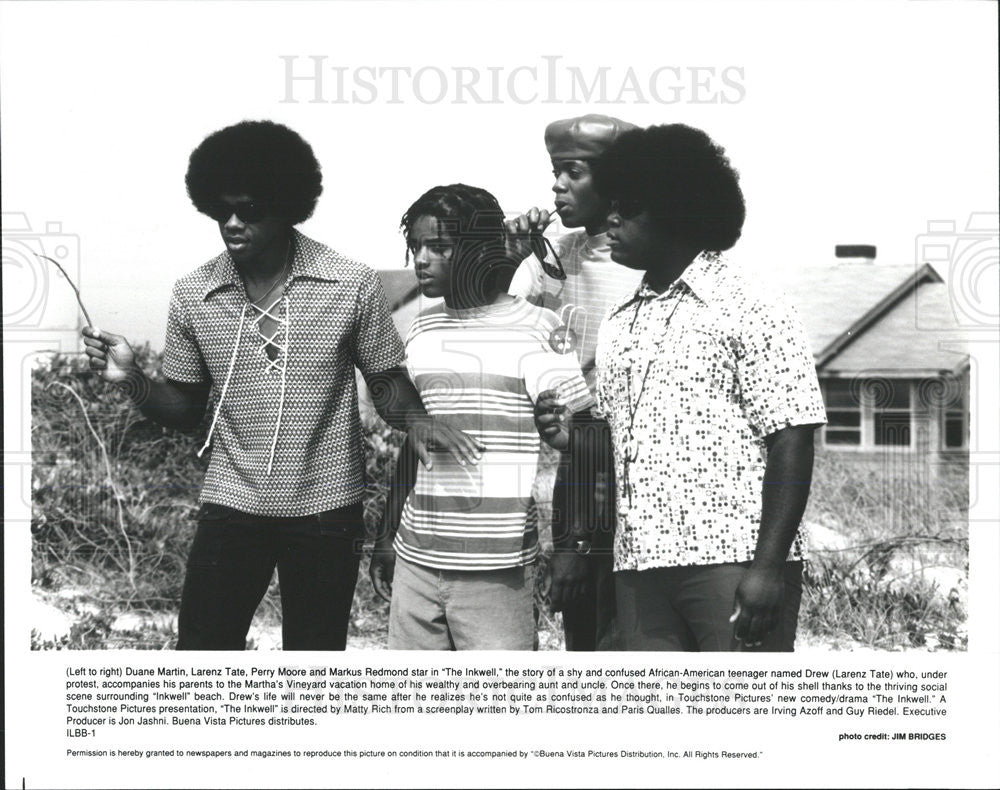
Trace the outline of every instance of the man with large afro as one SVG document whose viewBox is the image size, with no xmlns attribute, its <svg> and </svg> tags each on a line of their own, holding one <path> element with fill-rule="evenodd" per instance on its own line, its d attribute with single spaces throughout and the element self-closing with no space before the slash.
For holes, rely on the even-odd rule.
<svg viewBox="0 0 1000 790">
<path fill-rule="evenodd" d="M 743 650 L 792 651 L 802 588 L 802 548 L 797 530 L 807 501 L 813 458 L 813 432 L 826 419 L 813 359 L 793 308 L 722 253 L 738 242 L 746 210 L 738 176 L 723 149 L 701 130 L 675 124 L 624 132 L 596 163 L 596 187 L 612 201 L 608 235 L 613 261 L 646 274 L 639 288 L 612 308 L 601 327 L 597 348 L 598 401 L 609 422 L 614 450 L 618 515 L 614 554 L 618 621 L 625 650 Z"/>
<path fill-rule="evenodd" d="M 170 301 L 162 378 L 149 378 L 138 366 L 127 339 L 89 326 L 83 332 L 91 367 L 110 382 L 121 383 L 145 416 L 165 426 L 189 431 L 200 425 L 210 401 L 214 404 L 202 452 L 212 447 L 181 599 L 177 649 L 244 649 L 250 623 L 277 567 L 282 599 L 284 649 L 343 650 L 358 569 L 365 471 L 354 368 L 362 372 L 379 413 L 393 426 L 408 432 L 409 441 L 426 464 L 432 440 L 466 463 L 476 463 L 479 447 L 470 437 L 428 416 L 403 367 L 403 347 L 389 315 L 386 297 L 375 271 L 302 234 L 294 227 L 311 216 L 322 189 L 321 170 L 309 144 L 290 128 L 268 121 L 245 121 L 210 134 L 191 154 L 185 184 L 195 208 L 216 222 L 226 249 L 176 282 Z"/>
</svg>

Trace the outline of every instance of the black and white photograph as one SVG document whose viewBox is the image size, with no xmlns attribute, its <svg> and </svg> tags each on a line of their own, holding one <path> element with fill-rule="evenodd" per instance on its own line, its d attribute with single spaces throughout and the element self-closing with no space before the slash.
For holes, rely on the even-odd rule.
<svg viewBox="0 0 1000 790">
<path fill-rule="evenodd" d="M 601 786 L 625 780 L 640 786 L 865 786 L 865 761 L 904 760 L 899 774 L 877 767 L 875 786 L 992 786 L 1000 777 L 972 754 L 996 735 L 1000 519 L 997 502 L 1000 252 L 996 4 L 973 2 L 339 2 L 0 2 L 5 434 L 5 656 L 9 728 L 7 786 L 507 786 L 508 782 Z M 274 667 L 396 678 L 443 674 L 440 714 L 428 718 L 377 694 L 331 716 L 246 727 L 254 702 L 281 712 L 309 686 L 273 679 Z M 128 676 L 175 674 L 253 693 L 224 692 L 178 717 L 95 720 L 88 676 L 124 678 L 107 702 L 167 701 Z M 404 752 L 258 760 L 222 750 L 261 744 L 329 747 L 346 728 L 352 749 L 410 747 Z M 671 687 L 653 679 L 690 671 L 764 682 Z M 479 668 L 516 701 L 476 710 Z M 812 721 L 804 692 L 865 692 L 814 697 L 828 706 Z M 570 678 L 548 701 L 536 676 Z M 609 742 L 586 724 L 593 713 L 617 731 Z M 832 774 L 801 775 L 822 756 L 835 762 Z M 192 759 L 192 743 L 234 760 Z"/>
</svg>

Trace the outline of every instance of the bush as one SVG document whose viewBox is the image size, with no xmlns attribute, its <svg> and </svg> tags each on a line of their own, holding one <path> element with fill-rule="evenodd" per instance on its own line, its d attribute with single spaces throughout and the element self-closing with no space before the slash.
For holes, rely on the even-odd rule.
<svg viewBox="0 0 1000 790">
<path fill-rule="evenodd" d="M 178 606 L 205 462 L 196 457 L 210 415 L 198 430 L 188 433 L 164 429 L 145 419 L 118 388 L 103 383 L 79 356 L 55 356 L 32 373 L 33 498 L 32 503 L 32 583 L 39 597 L 68 610 L 76 625 L 60 637 L 32 636 L 33 649 L 116 647 L 167 649 L 176 641 L 172 617 Z M 806 575 L 799 632 L 827 643 L 842 639 L 881 649 L 909 647 L 966 648 L 964 586 L 942 588 L 927 569 L 950 568 L 963 577 L 968 570 L 967 461 L 931 467 L 917 459 L 899 456 L 868 457 L 829 452 L 818 454 L 806 522 L 827 528 L 839 543 L 815 548 Z M 367 493 L 364 509 L 366 534 L 371 540 L 379 525 L 389 477 L 403 438 L 375 417 L 365 424 Z M 389 606 L 375 595 L 367 576 L 368 555 L 362 561 L 349 631 L 352 646 L 384 647 Z M 275 642 L 264 634 L 280 622 L 280 598 L 275 580 L 258 611 L 249 642 L 262 648 Z M 544 601 L 546 557 L 541 558 L 537 578 L 542 648 L 562 647 L 559 618 L 548 616 Z M 149 371 L 156 371 L 160 359 L 146 347 L 139 350 L 140 364 Z"/>
<path fill-rule="evenodd" d="M 806 570 L 799 629 L 815 636 L 853 641 L 869 647 L 885 649 L 926 648 L 965 649 L 968 641 L 964 597 L 968 568 L 968 467 L 962 458 L 934 467 L 925 458 L 890 455 L 864 458 L 829 452 L 817 455 L 812 492 L 804 521 L 833 527 L 840 544 L 814 549 Z M 938 569 L 951 569 L 950 579 L 961 577 L 955 585 L 943 590 L 933 576 Z"/>
</svg>

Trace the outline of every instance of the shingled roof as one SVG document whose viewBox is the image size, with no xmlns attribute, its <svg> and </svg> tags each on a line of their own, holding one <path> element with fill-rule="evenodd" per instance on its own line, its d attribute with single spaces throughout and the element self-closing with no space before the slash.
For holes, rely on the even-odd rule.
<svg viewBox="0 0 1000 790">
<path fill-rule="evenodd" d="M 956 372 L 968 364 L 968 355 L 962 350 L 963 332 L 955 317 L 947 286 L 932 266 L 915 267 L 858 263 L 840 263 L 832 266 L 803 268 L 791 275 L 783 287 L 803 320 L 820 373 L 836 375 L 855 375 L 862 372 L 885 376 L 924 376 Z"/>
</svg>

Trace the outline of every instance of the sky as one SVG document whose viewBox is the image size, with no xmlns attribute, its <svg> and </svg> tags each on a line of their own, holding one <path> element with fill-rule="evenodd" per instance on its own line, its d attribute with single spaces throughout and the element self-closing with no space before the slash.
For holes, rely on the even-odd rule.
<svg viewBox="0 0 1000 790">
<path fill-rule="evenodd" d="M 10 753 L 78 783 L 90 778 L 79 762 L 61 759 L 55 712 L 63 703 L 62 661 L 99 666 L 107 658 L 27 654 L 30 531 L 30 469 L 29 368 L 37 347 L 76 350 L 80 317 L 71 288 L 34 253 L 53 256 L 67 266 L 99 328 L 162 348 L 171 283 L 223 250 L 217 227 L 189 205 L 183 179 L 189 153 L 208 133 L 244 119 L 270 119 L 289 125 L 311 143 L 323 167 L 325 192 L 303 232 L 375 268 L 401 267 L 405 254 L 397 223 L 406 206 L 431 186 L 459 181 L 490 189 L 509 212 L 551 204 L 550 173 L 542 135 L 547 122 L 595 111 L 643 124 L 682 122 L 702 128 L 724 146 L 740 172 L 748 207 L 747 224 L 732 257 L 757 275 L 780 280 L 799 267 L 830 264 L 836 243 L 875 244 L 879 263 L 916 266 L 933 253 L 955 296 L 976 303 L 962 315 L 984 342 L 972 346 L 975 437 L 970 454 L 971 493 L 970 648 L 968 655 L 906 653 L 905 667 L 950 669 L 954 699 L 946 753 L 922 743 L 900 761 L 858 743 L 834 747 L 838 721 L 794 731 L 759 719 L 750 734 L 718 720 L 689 724 L 686 737 L 714 745 L 793 744 L 755 768 L 746 761 L 669 768 L 680 781 L 763 783 L 778 764 L 781 782 L 822 781 L 817 763 L 856 783 L 893 784 L 902 765 L 930 781 L 969 764 L 992 772 L 997 648 L 997 435 L 997 246 L 998 164 L 997 5 L 989 2 L 542 2 L 237 2 L 0 2 L 0 125 L 3 226 L 5 462 L 5 574 L 7 654 L 15 719 Z M 460 720 L 441 721 L 424 733 L 402 719 L 378 726 L 377 743 L 448 742 Z M 548 720 L 513 731 L 506 719 L 456 740 L 498 747 L 553 725 Z M 262 781 L 323 782 L 330 764 L 314 760 L 312 772 L 290 774 L 281 760 L 255 768 Z M 191 785 L 234 782 L 231 761 L 190 764 Z M 620 779 L 622 762 L 586 763 L 592 781 Z M 103 759 L 99 780 L 113 784 L 136 763 Z M 527 780 L 566 781 L 562 762 L 544 773 L 527 761 Z M 831 667 L 865 668 L 870 657 L 831 654 Z M 639 772 L 627 765 L 638 783 L 662 781 L 660 763 Z M 423 781 L 423 774 L 395 762 L 380 770 Z M 360 763 L 344 782 L 372 781 L 370 765 Z M 180 770 L 169 766 L 154 775 L 166 783 Z M 898 666 L 895 653 L 877 666 Z"/>
<path fill-rule="evenodd" d="M 542 136 L 546 122 L 597 111 L 642 124 L 682 122 L 703 128 L 725 147 L 742 178 L 749 218 L 733 257 L 765 276 L 832 262 L 835 243 L 876 244 L 880 263 L 915 264 L 929 221 L 955 222 L 945 246 L 962 236 L 971 213 L 997 211 L 997 11 L 992 3 L 548 3 L 316 2 L 0 3 L 0 117 L 3 151 L 5 321 L 44 329 L 77 325 L 79 315 L 67 284 L 29 253 L 58 251 L 78 281 L 85 304 L 99 327 L 161 348 L 171 283 L 223 249 L 214 224 L 191 208 L 182 183 L 189 153 L 208 133 L 245 118 L 267 118 L 288 124 L 311 143 L 323 167 L 325 190 L 313 217 L 300 228 L 307 234 L 375 268 L 401 267 L 405 254 L 397 226 L 403 210 L 434 184 L 460 181 L 488 188 L 512 212 L 551 204 L 550 173 Z M 946 251 L 941 269 L 947 279 L 953 262 Z"/>
</svg>

